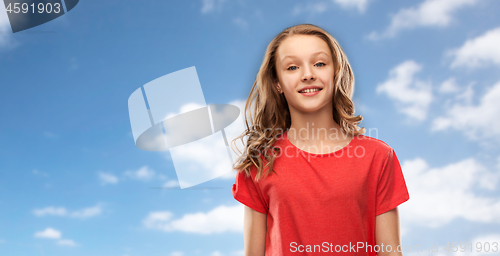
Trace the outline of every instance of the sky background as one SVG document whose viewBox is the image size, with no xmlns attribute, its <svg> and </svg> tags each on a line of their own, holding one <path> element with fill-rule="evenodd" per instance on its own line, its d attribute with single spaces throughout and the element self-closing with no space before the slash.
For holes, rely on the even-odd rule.
<svg viewBox="0 0 500 256">
<path fill-rule="evenodd" d="M 325 29 L 336 38 L 347 55 L 356 79 L 354 97 L 356 113 L 364 117 L 361 127 L 368 129 L 366 135 L 380 139 L 396 150 L 410 194 L 410 200 L 400 206 L 403 245 L 423 245 L 424 252 L 404 255 L 480 255 L 470 252 L 470 243 L 500 242 L 500 118 L 500 17 L 500 2 L 493 0 L 413 0 L 249 1 L 245 0 L 147 1 L 81 1 L 75 8 L 63 16 L 37 27 L 13 34 L 5 10 L 0 8 L 0 256 L 51 255 L 138 256 L 243 255 L 243 205 L 232 197 L 231 188 L 234 181 L 234 172 L 202 184 L 210 189 L 179 189 L 169 152 L 144 152 L 135 146 L 128 113 L 127 99 L 136 89 L 157 78 L 195 65 L 207 104 L 229 103 L 241 106 L 245 101 L 262 61 L 267 44 L 283 29 L 301 23 L 312 23 Z M 453 242 L 467 244 L 468 254 L 446 252 L 444 246 Z M 439 245 L 439 253 L 428 253 L 428 245 Z"/>
</svg>

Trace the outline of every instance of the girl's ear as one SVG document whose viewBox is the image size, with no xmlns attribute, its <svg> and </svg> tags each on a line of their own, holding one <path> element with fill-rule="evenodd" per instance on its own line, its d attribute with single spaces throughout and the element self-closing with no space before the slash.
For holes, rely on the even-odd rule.
<svg viewBox="0 0 500 256">
<path fill-rule="evenodd" d="M 280 84 L 279 86 L 279 82 L 277 82 L 276 81 L 275 86 L 280 94 L 281 92 L 282 94 L 282 90 Z"/>
</svg>

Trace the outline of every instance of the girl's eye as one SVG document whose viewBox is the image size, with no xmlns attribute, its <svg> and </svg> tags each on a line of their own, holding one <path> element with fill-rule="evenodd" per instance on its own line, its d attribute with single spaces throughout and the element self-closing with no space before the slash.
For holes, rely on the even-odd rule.
<svg viewBox="0 0 500 256">
<path fill-rule="evenodd" d="M 293 71 L 297 69 L 290 69 L 293 68 L 298 68 L 295 66 L 291 66 L 286 69 L 288 70 L 290 70 Z M 320 62 L 315 65 L 321 64 L 323 65 L 319 67 L 321 67 L 327 64 L 324 64 L 326 63 Z"/>
</svg>

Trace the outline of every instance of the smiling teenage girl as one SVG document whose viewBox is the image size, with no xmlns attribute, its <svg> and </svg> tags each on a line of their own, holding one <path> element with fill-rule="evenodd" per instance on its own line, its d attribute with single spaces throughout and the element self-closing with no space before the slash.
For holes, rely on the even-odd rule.
<svg viewBox="0 0 500 256">
<path fill-rule="evenodd" d="M 234 167 L 238 172 L 232 190 L 234 198 L 245 205 L 244 222 L 244 255 L 321 255 L 335 253 L 350 255 L 403 255 L 395 251 L 400 243 L 398 205 L 408 200 L 409 196 L 399 162 L 393 149 L 381 140 L 363 135 L 365 129 L 357 126 L 362 120 L 361 116 L 354 116 L 354 106 L 351 100 L 354 88 L 354 77 L 344 52 L 333 37 L 319 27 L 309 24 L 302 24 L 286 29 L 271 41 L 245 107 L 246 130 L 239 138 L 247 137 L 244 154 L 239 158 Z M 252 112 L 249 108 L 254 99 Z M 249 126 L 247 112 L 251 122 Z"/>
</svg>

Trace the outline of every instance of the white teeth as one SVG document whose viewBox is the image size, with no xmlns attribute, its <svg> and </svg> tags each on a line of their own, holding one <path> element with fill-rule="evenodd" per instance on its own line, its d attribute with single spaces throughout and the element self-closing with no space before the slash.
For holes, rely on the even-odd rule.
<svg viewBox="0 0 500 256">
<path fill-rule="evenodd" d="M 321 89 L 308 89 L 300 91 L 300 93 L 308 93 L 318 91 Z"/>
</svg>

